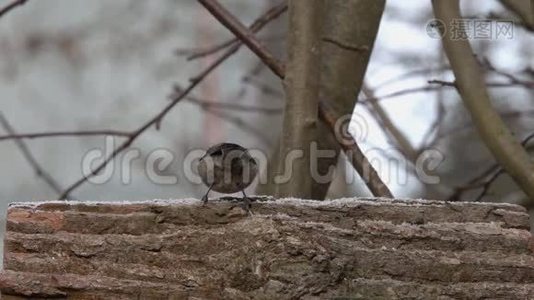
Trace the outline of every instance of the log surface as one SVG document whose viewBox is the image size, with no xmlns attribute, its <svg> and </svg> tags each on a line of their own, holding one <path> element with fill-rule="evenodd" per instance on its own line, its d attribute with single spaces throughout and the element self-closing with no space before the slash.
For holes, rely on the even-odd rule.
<svg viewBox="0 0 534 300">
<path fill-rule="evenodd" d="M 323 202 L 285 199 L 273 201 L 256 201 L 253 205 L 254 216 L 249 216 L 235 203 L 215 200 L 205 207 L 192 200 L 109 203 L 53 202 L 12 204 L 8 211 L 5 240 L 4 269 L 0 275 L 2 299 L 51 298 L 92 299 L 399 299 L 534 299 L 534 244 L 529 229 L 529 218 L 525 209 L 516 205 L 479 203 L 448 203 L 437 201 L 368 199 L 343 199 Z"/>
</svg>

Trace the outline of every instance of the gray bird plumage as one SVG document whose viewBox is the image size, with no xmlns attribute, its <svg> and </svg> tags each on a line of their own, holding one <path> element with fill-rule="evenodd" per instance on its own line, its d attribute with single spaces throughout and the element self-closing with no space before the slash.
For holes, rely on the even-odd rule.
<svg viewBox="0 0 534 300">
<path fill-rule="evenodd" d="M 202 199 L 203 203 L 207 203 L 209 191 L 213 190 L 221 193 L 230 194 L 242 191 L 244 198 L 244 205 L 246 210 L 250 211 L 250 200 L 243 191 L 252 183 L 257 173 L 258 169 L 256 161 L 251 157 L 247 150 L 239 145 L 231 143 L 220 143 L 209 148 L 204 156 L 200 159 L 198 167 L 198 172 L 202 180 L 209 188 L 207 192 Z"/>
</svg>

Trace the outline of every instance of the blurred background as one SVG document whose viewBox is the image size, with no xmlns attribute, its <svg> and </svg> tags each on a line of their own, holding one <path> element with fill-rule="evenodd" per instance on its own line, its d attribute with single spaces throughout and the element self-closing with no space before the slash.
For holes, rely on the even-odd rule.
<svg viewBox="0 0 534 300">
<path fill-rule="evenodd" d="M 185 87 L 191 78 L 217 58 L 219 53 L 189 61 L 186 57 L 233 37 L 195 1 L 175 0 L 144 1 L 136 0 L 61 0 L 31 1 L 0 18 L 0 111 L 16 133 L 110 129 L 124 131 L 135 130 L 167 106 L 174 85 Z M 456 91 L 448 86 L 429 84 L 429 80 L 453 81 L 452 75 L 438 39 L 427 24 L 433 17 L 430 1 L 388 1 L 366 76 L 367 94 L 362 93 L 351 128 L 361 145 L 392 189 L 396 197 L 521 202 L 526 197 L 506 175 L 499 175 L 486 189 L 485 182 L 495 174 L 494 160 L 477 135 Z M 271 154 L 280 133 L 284 101 L 282 85 L 247 49 L 243 48 L 214 72 L 190 94 L 195 98 L 182 101 L 162 120 L 160 130 L 152 128 L 143 133 L 132 146 L 141 156 L 132 162 L 131 183 L 122 183 L 119 157 L 111 180 L 103 184 L 86 183 L 71 193 L 71 197 L 80 200 L 102 201 L 165 198 L 201 197 L 206 191 L 205 186 L 191 183 L 183 175 L 183 161 L 191 150 L 206 148 L 214 143 L 230 141 Z M 490 90 L 494 104 L 517 137 L 522 140 L 534 131 L 534 70 L 534 34 L 516 21 L 513 27 L 513 36 L 470 40 L 478 58 L 488 64 L 488 82 L 497 83 Z M 60 137 L 22 140 L 31 155 L 62 190 L 82 177 L 82 158 L 91 150 L 105 147 L 105 137 Z M 0 216 L 4 216 L 9 202 L 57 200 L 59 193 L 38 174 L 14 140 L 2 140 L 0 144 Z M 369 93 L 373 94 L 394 124 L 418 153 L 427 149 L 442 155 L 441 164 L 433 171 L 440 183 L 430 185 L 421 182 L 405 159 L 369 105 Z M 149 181 L 145 167 L 148 155 L 159 149 L 169 149 L 174 155 L 171 165 L 157 172 L 178 175 L 178 183 L 163 185 Z M 483 19 L 498 17 L 518 21 L 497 1 L 463 1 L 463 13 L 466 18 Z M 266 1 L 223 0 L 219 1 L 248 24 L 278 2 Z M 267 26 L 259 35 L 262 41 L 283 60 L 285 51 L 286 18 L 282 16 Z M 358 180 L 349 186 L 338 180 L 329 193 L 330 198 L 370 195 Z M 217 107 L 213 102 L 253 106 L 261 109 L 246 111 Z M 486 175 L 478 186 L 468 184 L 481 175 Z M 0 135 L 10 134 L 3 126 Z M 116 137 L 115 146 L 124 140 Z M 341 172 L 353 172 L 350 166 Z M 11 1 L 1 0 L 0 7 Z M 527 84 L 513 83 L 514 78 Z"/>
</svg>

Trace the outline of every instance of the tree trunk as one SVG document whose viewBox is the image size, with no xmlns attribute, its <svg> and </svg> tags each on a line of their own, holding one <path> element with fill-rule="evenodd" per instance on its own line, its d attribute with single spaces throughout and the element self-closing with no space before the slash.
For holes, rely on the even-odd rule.
<svg viewBox="0 0 534 300">
<path fill-rule="evenodd" d="M 324 10 L 320 13 L 324 21 L 321 37 L 321 58 L 320 91 L 321 99 L 328 101 L 338 116 L 351 115 L 357 102 L 357 96 L 360 90 L 378 30 L 385 3 L 383 0 L 374 1 L 356 0 L 329 0 L 324 2 Z M 340 147 L 328 128 L 320 122 L 317 126 L 317 148 L 321 150 L 331 150 L 334 155 L 328 158 L 322 158 L 317 161 L 317 173 L 322 176 L 333 173 L 333 169 L 336 165 Z M 309 199 L 324 199 L 331 183 L 332 176 L 326 176 L 325 182 L 313 182 Z M 276 194 L 277 185 L 271 180 L 268 184 L 258 186 L 257 194 L 265 194 L 272 195 Z M 283 158 L 278 150 L 274 157 L 269 169 L 274 170 L 272 166 L 281 165 Z M 284 126 L 284 136 L 292 129 Z M 293 114 L 291 110 L 286 110 L 286 114 Z M 307 171 L 299 174 L 309 174 L 309 165 Z M 275 174 L 270 174 L 268 178 L 273 178 Z M 294 140 L 287 135 L 286 139 Z M 277 194 L 280 196 L 289 194 Z"/>
<path fill-rule="evenodd" d="M 317 128 L 318 124 L 318 111 L 321 57 L 320 37 L 322 26 L 323 0 L 289 0 L 289 23 L 288 46 L 288 59 L 284 83 L 286 94 L 286 102 L 279 156 L 277 169 L 279 177 L 275 178 L 275 196 L 280 197 L 296 197 L 313 199 L 312 191 L 315 181 L 310 171 L 311 154 L 310 145 L 318 140 Z M 281 176 L 285 179 L 276 180 Z"/>
</svg>

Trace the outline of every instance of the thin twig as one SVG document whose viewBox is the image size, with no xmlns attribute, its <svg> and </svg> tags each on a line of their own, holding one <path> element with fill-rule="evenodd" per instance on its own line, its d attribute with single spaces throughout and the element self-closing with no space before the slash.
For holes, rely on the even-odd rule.
<svg viewBox="0 0 534 300">
<path fill-rule="evenodd" d="M 238 37 L 251 50 L 277 75 L 283 79 L 285 75 L 285 69 L 278 61 L 271 59 L 272 57 L 268 50 L 259 43 L 252 32 L 244 27 L 234 16 L 216 1 L 212 0 L 197 0 L 205 6 L 210 8 L 209 10 L 218 20 Z M 350 147 L 345 145 L 344 143 L 340 143 L 342 147 L 351 158 L 354 167 L 359 173 L 375 196 L 379 196 L 393 198 L 392 194 L 383 182 L 374 168 L 354 141 Z M 337 117 L 327 106 L 324 101 L 320 101 L 319 110 L 319 116 L 335 133 Z"/>
<path fill-rule="evenodd" d="M 179 56 L 188 56 L 185 58 L 189 61 L 197 59 L 211 55 L 223 50 L 233 45 L 239 41 L 236 37 L 232 39 L 228 40 L 216 45 L 204 48 L 190 49 L 179 49 L 175 50 L 175 54 Z"/>
<path fill-rule="evenodd" d="M 526 88 L 534 88 L 534 82 L 520 80 L 516 78 L 514 81 L 508 82 L 489 82 L 485 84 L 489 87 L 507 87 L 518 86 L 522 86 Z M 431 84 L 438 84 L 442 86 L 452 87 L 456 87 L 455 82 L 446 81 L 438 80 L 429 80 L 428 83 Z"/>
<path fill-rule="evenodd" d="M 438 135 L 441 130 L 441 125 L 445 119 L 446 113 L 445 104 L 444 106 L 443 100 L 440 96 L 437 100 L 437 117 L 430 126 L 426 133 L 424 135 L 421 144 L 422 145 L 419 150 L 420 153 L 426 149 L 431 148 L 437 140 Z M 431 139 L 434 135 L 436 138 Z"/>
<path fill-rule="evenodd" d="M 266 67 L 264 63 L 260 59 L 257 64 L 242 76 L 242 82 L 246 84 L 250 85 L 258 90 L 262 93 L 266 95 L 275 97 L 280 98 L 284 96 L 283 92 L 265 83 L 261 82 L 258 77 L 261 73 Z"/>
<path fill-rule="evenodd" d="M 269 141 L 269 137 L 265 133 L 264 131 L 255 128 L 251 126 L 238 117 L 235 117 L 225 112 L 211 109 L 211 108 L 199 105 L 204 111 L 215 116 L 235 125 L 239 128 L 245 131 L 249 132 L 264 142 L 267 146 L 272 147 L 273 143 Z M 199 103 L 194 103 L 197 104 Z"/>
<path fill-rule="evenodd" d="M 429 79 L 428 84 L 437 84 L 442 86 L 451 87 L 456 87 L 456 83 L 455 82 L 439 80 L 430 80 Z"/>
<path fill-rule="evenodd" d="M 423 75 L 427 75 L 431 73 L 441 73 L 451 71 L 450 65 L 442 65 L 434 68 L 424 68 L 411 70 L 394 77 L 386 80 L 380 83 L 374 87 L 374 90 L 378 90 L 390 84 L 403 80 L 409 79 L 416 76 Z M 517 83 L 521 82 L 515 75 L 507 73 L 494 67 L 492 64 L 486 64 L 490 61 L 484 58 L 480 63 L 486 70 L 500 74 L 507 77 L 511 79 Z M 529 68 L 527 68 L 521 72 L 524 73 L 529 74 Z M 527 81 L 522 81 L 529 85 L 532 83 Z"/>
<path fill-rule="evenodd" d="M 474 129 L 472 122 L 468 122 L 463 124 L 447 130 L 437 134 L 434 140 L 427 148 L 431 147 L 441 140 L 451 135 L 456 134 L 462 131 L 470 129 Z M 534 116 L 534 109 L 529 110 L 513 110 L 499 113 L 503 119 L 512 119 L 522 117 L 530 117 Z"/>
<path fill-rule="evenodd" d="M 404 89 L 386 94 L 370 98 L 369 97 L 361 99 L 360 98 L 360 102 L 364 101 L 375 100 L 379 100 L 379 101 L 387 99 L 394 98 L 411 94 L 435 91 L 439 90 L 443 88 L 454 88 L 454 82 L 443 81 L 439 80 L 428 80 L 429 85 Z M 486 84 L 488 87 L 501 88 L 506 88 L 518 86 L 523 86 L 525 85 L 514 83 L 492 82 Z"/>
<path fill-rule="evenodd" d="M 526 86 L 524 87 L 534 88 L 534 82 L 523 80 L 519 78 L 513 74 L 497 69 L 491 62 L 488 58 L 484 57 L 482 60 L 482 65 L 488 70 L 496 73 L 497 74 L 509 79 L 510 82 L 516 84 Z"/>
<path fill-rule="evenodd" d="M 370 100 L 365 102 L 364 103 L 370 112 L 381 125 L 387 137 L 400 153 L 406 157 L 410 162 L 415 163 L 418 153 L 409 140 L 399 128 L 395 125 L 393 121 L 385 110 L 377 100 L 375 99 L 374 92 L 365 81 L 361 87 L 364 94 Z"/>
<path fill-rule="evenodd" d="M 243 83 L 250 85 L 258 90 L 262 93 L 269 96 L 277 97 L 281 97 L 285 94 L 281 91 L 276 89 L 277 88 L 272 87 L 267 84 L 260 82 L 256 79 L 250 76 L 246 76 L 242 78 Z"/>
<path fill-rule="evenodd" d="M 197 104 L 203 108 L 215 110 L 228 110 L 244 112 L 251 113 L 274 114 L 279 114 L 283 112 L 283 108 L 272 108 L 262 107 L 232 103 L 216 102 L 202 99 L 190 96 L 186 97 L 189 102 Z"/>
<path fill-rule="evenodd" d="M 180 48 L 175 50 L 175 54 L 178 56 L 186 56 L 186 60 L 190 61 L 206 57 L 217 53 L 235 44 L 238 40 L 237 38 L 233 38 L 217 44 L 211 46 L 199 48 Z M 275 35 L 271 36 L 266 36 L 261 39 L 262 42 L 277 41 L 281 40 L 285 37 L 282 35 Z M 280 5 L 285 5 L 284 3 Z"/>
<path fill-rule="evenodd" d="M 94 176 L 102 170 L 117 156 L 126 149 L 143 133 L 152 126 L 158 127 L 164 117 L 199 84 L 214 70 L 225 61 L 240 49 L 242 44 L 238 43 L 231 47 L 222 55 L 196 76 L 190 79 L 190 83 L 188 87 L 183 90 L 180 94 L 175 96 L 157 115 L 150 119 L 138 129 L 134 131 L 126 141 L 114 150 L 110 156 L 108 157 L 89 174 L 81 178 L 74 183 L 61 193 L 59 197 L 61 199 L 66 199 L 71 192 L 86 182 L 89 178 Z M 272 20 L 281 15 L 288 7 L 276 6 L 271 9 L 261 16 L 258 19 L 250 28 L 251 32 L 256 32 L 260 30 Z"/>
<path fill-rule="evenodd" d="M 389 99 L 416 93 L 420 93 L 424 92 L 435 91 L 445 87 L 446 88 L 454 88 L 454 82 L 445 81 L 437 80 L 428 80 L 429 85 L 400 90 L 372 98 L 364 98 L 359 101 L 369 101 L 370 99 L 381 100 Z M 530 86 L 526 86 L 523 84 L 514 83 L 498 82 L 490 82 L 486 84 L 488 87 L 499 88 L 507 88 L 519 86 L 527 88 L 530 88 Z M 530 84 L 534 84 L 534 82 L 527 82 Z"/>
<path fill-rule="evenodd" d="M 235 117 L 220 109 L 221 107 L 211 104 L 221 104 L 204 100 L 197 99 L 189 96 L 185 98 L 191 103 L 198 106 L 203 110 L 208 113 L 231 123 L 235 125 L 239 128 L 252 134 L 257 137 L 262 141 L 268 146 L 272 146 L 272 142 L 269 141 L 269 137 L 266 135 L 264 131 L 257 129 L 243 121 L 241 118 Z M 174 92 L 179 95 L 183 90 L 179 86 L 175 85 L 174 88 Z M 229 105 L 235 105 L 234 103 Z"/>
<path fill-rule="evenodd" d="M 492 175 L 490 179 L 485 183 L 483 185 L 482 190 L 478 196 L 473 200 L 476 202 L 480 201 L 486 195 L 489 190 L 491 186 L 501 175 L 505 173 L 506 172 L 502 169 L 499 169 L 496 173 Z"/>
<path fill-rule="evenodd" d="M 480 188 L 484 186 L 484 182 L 480 182 L 492 174 L 495 174 L 499 172 L 499 165 L 494 164 L 480 173 L 476 176 L 468 181 L 467 183 L 462 186 L 455 188 L 455 189 L 452 195 L 448 197 L 447 201 L 460 201 L 462 195 L 467 191 Z"/>
<path fill-rule="evenodd" d="M 268 67 L 279 77 L 283 78 L 285 74 L 285 68 L 270 52 L 266 51 L 264 46 L 254 37 L 253 32 L 248 29 L 233 15 L 215 0 L 198 0 L 216 19 L 234 34 L 250 48 L 261 60 L 265 62 Z"/>
<path fill-rule="evenodd" d="M 128 137 L 133 133 L 129 132 L 110 130 L 96 130 L 94 131 L 72 131 L 50 132 L 35 133 L 17 134 L 12 134 L 0 136 L 0 141 L 14 139 L 32 139 L 39 138 L 62 137 L 68 137 L 91 136 L 109 136 Z"/>
<path fill-rule="evenodd" d="M 359 102 L 364 102 L 372 100 L 379 100 L 379 101 L 387 99 L 392 98 L 398 97 L 411 94 L 438 90 L 442 88 L 442 86 L 437 86 L 425 85 L 425 86 L 410 88 L 397 91 L 382 95 L 383 96 L 378 96 L 369 98 L 369 97 L 361 99 L 360 100 Z"/>
<path fill-rule="evenodd" d="M 188 61 L 197 59 L 212 55 L 229 47 L 237 43 L 240 43 L 238 38 L 235 37 L 215 45 L 200 49 L 179 49 L 175 51 L 176 55 L 186 55 Z M 281 8 L 287 11 L 287 3 L 283 2 L 278 5 L 273 7 L 272 10 L 277 10 Z M 255 23 L 259 23 L 258 19 Z M 250 27 L 254 26 L 254 22 Z"/>
<path fill-rule="evenodd" d="M 33 169 L 36 175 L 42 179 L 49 187 L 57 193 L 60 193 L 62 189 L 59 184 L 37 161 L 30 151 L 27 146 L 23 141 L 19 139 L 15 139 L 14 141 L 17 146 L 24 157 L 28 162 Z M 10 135 L 17 135 L 14 129 L 8 121 L 0 111 L 0 123 L 6 132 Z"/>
<path fill-rule="evenodd" d="M 409 79 L 412 77 L 422 75 L 428 75 L 431 73 L 442 73 L 450 70 L 450 66 L 446 65 L 442 65 L 434 68 L 425 68 L 410 70 L 397 76 L 388 79 L 382 82 L 378 83 L 378 85 L 374 86 L 374 90 L 378 90 L 383 87 L 392 83 L 394 83 L 403 80 Z"/>
<path fill-rule="evenodd" d="M 0 18 L 13 9 L 18 6 L 20 6 L 26 3 L 28 1 L 26 0 L 15 0 L 13 1 L 2 8 L 0 10 Z"/>
<path fill-rule="evenodd" d="M 464 185 L 456 188 L 454 192 L 448 199 L 448 201 L 459 201 L 462 194 L 470 190 L 482 188 L 481 192 L 479 194 L 474 201 L 479 201 L 486 195 L 489 190 L 491 186 L 499 177 L 501 175 L 505 173 L 505 170 L 498 164 L 494 164 L 470 180 Z M 534 132 L 522 140 L 521 144 L 524 148 L 534 137 Z M 486 178 L 491 175 L 491 176 L 487 181 L 482 181 Z"/>
</svg>

